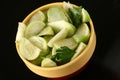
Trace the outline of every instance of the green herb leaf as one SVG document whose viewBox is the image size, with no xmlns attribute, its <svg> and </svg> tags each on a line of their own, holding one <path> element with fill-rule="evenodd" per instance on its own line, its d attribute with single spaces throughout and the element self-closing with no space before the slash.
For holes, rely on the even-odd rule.
<svg viewBox="0 0 120 80">
<path fill-rule="evenodd" d="M 72 19 L 73 25 L 75 25 L 77 28 L 82 22 L 82 14 L 81 16 L 82 10 L 82 6 L 81 6 L 77 8 L 69 8 L 70 15 L 71 21 Z"/>
<path fill-rule="evenodd" d="M 61 47 L 56 50 L 56 55 L 53 56 L 52 59 L 54 61 L 58 64 L 56 65 L 61 65 L 66 63 L 70 61 L 72 57 L 75 53 L 74 51 L 65 46 Z"/>
</svg>

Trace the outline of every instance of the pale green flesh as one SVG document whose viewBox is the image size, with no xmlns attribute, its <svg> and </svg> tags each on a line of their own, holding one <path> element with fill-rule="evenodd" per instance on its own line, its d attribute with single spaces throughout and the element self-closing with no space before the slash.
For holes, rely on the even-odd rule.
<svg viewBox="0 0 120 80">
<path fill-rule="evenodd" d="M 38 35 L 39 36 L 43 36 L 50 35 L 54 35 L 54 33 L 53 29 L 49 26 L 48 26 L 42 30 Z"/>
<path fill-rule="evenodd" d="M 44 67 L 52 67 L 57 66 L 56 63 L 49 58 L 44 58 L 41 63 L 41 66 Z"/>
<path fill-rule="evenodd" d="M 76 41 L 72 38 L 64 38 L 66 39 L 62 39 L 60 40 L 55 42 L 52 50 L 52 55 L 55 55 L 56 54 L 56 50 L 61 47 L 66 46 L 71 49 L 73 50 L 77 47 L 78 43 L 76 43 Z"/>
<path fill-rule="evenodd" d="M 45 36 L 42 37 L 47 41 L 47 43 L 55 36 L 49 36 L 51 35 L 47 36 L 49 35 Z"/>
<path fill-rule="evenodd" d="M 66 37 L 68 33 L 67 29 L 63 29 L 53 37 L 48 43 L 49 48 L 50 47 L 53 47 L 53 44 L 57 41 L 61 39 L 67 38 Z"/>
<path fill-rule="evenodd" d="M 36 65 L 41 65 L 41 61 L 44 59 L 39 55 L 36 59 L 32 60 L 30 60 L 30 62 Z"/>
<path fill-rule="evenodd" d="M 75 51 L 76 52 L 72 58 L 71 60 L 75 59 L 78 55 L 80 55 L 81 52 L 85 49 L 86 45 L 85 43 L 81 42 Z"/>
<path fill-rule="evenodd" d="M 67 22 L 63 20 L 61 20 L 59 21 L 52 22 L 47 24 L 52 27 L 56 33 L 65 28 L 69 31 L 68 32 L 67 36 L 71 36 L 75 33 L 76 29 L 75 26 L 70 23 Z"/>
<path fill-rule="evenodd" d="M 30 20 L 29 23 L 33 21 L 45 21 L 46 18 L 43 12 L 41 11 L 39 11 L 33 15 Z"/>
<path fill-rule="evenodd" d="M 33 43 L 31 44 L 33 44 L 45 52 L 45 50 L 46 52 L 48 48 L 47 43 L 47 41 L 42 37 L 34 36 L 28 39 Z"/>
<path fill-rule="evenodd" d="M 84 42 L 86 43 L 89 39 L 90 35 L 90 31 L 88 25 L 86 23 L 82 23 L 84 24 L 81 24 L 78 28 L 76 32 L 73 36 L 73 37 L 77 43 Z"/>
<path fill-rule="evenodd" d="M 20 22 L 18 24 L 18 29 L 16 37 L 16 42 L 19 42 L 24 36 L 24 32 L 26 28 L 26 25 L 24 23 Z"/>
<path fill-rule="evenodd" d="M 48 20 L 48 22 L 52 22 L 62 20 L 69 21 L 67 17 L 63 8 L 58 6 L 54 6 L 50 8 L 49 8 L 47 12 Z"/>
<path fill-rule="evenodd" d="M 89 22 L 90 20 L 90 16 L 88 12 L 83 8 L 82 9 L 82 22 L 84 23 L 85 22 Z"/>
<path fill-rule="evenodd" d="M 29 38 L 29 37 L 37 35 L 39 33 L 40 33 L 41 30 L 45 27 L 45 23 L 40 21 L 31 21 L 33 22 L 29 23 L 25 31 L 25 37 Z"/>
<path fill-rule="evenodd" d="M 21 42 L 19 44 L 19 48 L 22 55 L 28 60 L 33 60 L 37 59 L 40 54 L 41 50 L 32 44 L 28 39 L 24 38 L 22 38 Z"/>
<path fill-rule="evenodd" d="M 53 47 L 52 50 L 52 55 L 56 55 L 56 49 L 57 51 L 56 47 Z"/>
<path fill-rule="evenodd" d="M 72 38 L 65 38 L 67 39 L 62 39 L 54 43 L 54 47 L 58 49 L 59 48 L 63 46 L 67 46 L 69 48 L 73 50 L 76 48 L 78 43 L 76 43 L 76 41 Z"/>
</svg>

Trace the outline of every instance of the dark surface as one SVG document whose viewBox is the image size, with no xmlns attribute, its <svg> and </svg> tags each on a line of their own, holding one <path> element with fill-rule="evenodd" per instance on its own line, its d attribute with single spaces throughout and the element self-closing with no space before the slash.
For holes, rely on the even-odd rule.
<svg viewBox="0 0 120 80">
<path fill-rule="evenodd" d="M 91 16 L 92 20 L 93 20 L 97 38 L 97 43 L 95 51 L 86 69 L 80 74 L 69 80 L 120 80 L 120 28 L 119 30 L 120 24 L 120 0 L 73 0 L 69 0 L 70 2 L 75 4 L 77 5 L 81 5 L 86 9 L 87 9 Z M 0 57 L 0 80 L 47 80 L 47 79 L 37 75 L 33 73 L 27 68 L 19 57 L 16 50 L 15 45 L 15 39 L 17 28 L 18 22 L 22 21 L 30 12 L 39 7 L 43 5 L 52 2 L 61 1 L 63 0 L 48 0 L 50 1 L 44 0 L 17 0 L 10 2 L 12 0 L 8 0 L 10 1 L 5 1 L 1 2 L 0 9 L 1 16 L 0 18 L 1 22 L 0 23 L 2 24 L 0 27 L 3 29 L 0 29 L 1 36 L 0 39 L 1 45 L 0 43 L 1 48 Z"/>
</svg>

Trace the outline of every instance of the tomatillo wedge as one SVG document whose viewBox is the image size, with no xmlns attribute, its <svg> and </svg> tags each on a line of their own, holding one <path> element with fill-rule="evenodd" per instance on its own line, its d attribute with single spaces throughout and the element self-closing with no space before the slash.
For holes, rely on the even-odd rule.
<svg viewBox="0 0 120 80">
<path fill-rule="evenodd" d="M 88 25 L 86 23 L 82 23 L 78 28 L 76 32 L 73 36 L 73 37 L 77 43 L 83 42 L 86 43 L 88 42 L 90 35 L 90 31 Z"/>
<path fill-rule="evenodd" d="M 22 38 L 19 44 L 19 49 L 21 53 L 26 59 L 32 61 L 30 60 L 34 60 L 38 58 L 40 54 L 41 50 L 37 47 L 32 44 L 28 39 L 24 38 Z"/>
</svg>

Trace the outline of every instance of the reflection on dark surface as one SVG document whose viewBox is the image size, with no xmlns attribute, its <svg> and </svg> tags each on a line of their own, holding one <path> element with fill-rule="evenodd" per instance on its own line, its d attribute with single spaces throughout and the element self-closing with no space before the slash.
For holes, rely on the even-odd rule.
<svg viewBox="0 0 120 80">
<path fill-rule="evenodd" d="M 120 28 L 119 30 L 120 26 L 120 0 L 69 0 L 70 2 L 75 4 L 77 5 L 81 5 L 87 9 L 91 16 L 92 20 L 93 20 L 97 38 L 97 43 L 96 48 L 94 54 L 91 59 L 88 66 L 87 67 L 82 73 L 68 80 L 120 80 L 120 46 Z M 18 22 L 23 20 L 29 13 L 40 6 L 52 2 L 61 1 L 63 0 L 47 0 L 49 1 L 43 0 L 17 0 L 13 2 L 4 2 L 6 1 L 1 2 L 3 5 L 1 10 L 3 10 L 1 13 L 6 16 L 1 18 L 3 26 L 1 26 L 2 28 L 0 32 L 2 32 L 1 37 L 2 51 L 0 52 L 3 52 L 1 56 L 1 71 L 0 80 L 8 80 L 9 77 L 9 79 L 20 80 L 47 80 L 46 78 L 39 76 L 30 71 L 24 64 L 17 54 L 14 41 L 15 39 L 15 35 L 17 30 L 17 26 Z M 3 49 L 8 49 L 6 50 Z"/>
</svg>

